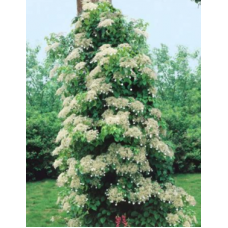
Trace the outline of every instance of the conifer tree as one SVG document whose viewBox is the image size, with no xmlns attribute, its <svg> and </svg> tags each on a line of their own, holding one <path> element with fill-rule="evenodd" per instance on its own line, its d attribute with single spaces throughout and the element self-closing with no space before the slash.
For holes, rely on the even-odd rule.
<svg viewBox="0 0 228 228">
<path fill-rule="evenodd" d="M 131 226 L 151 227 L 182 226 L 192 226 L 196 221 L 188 206 L 196 204 L 194 198 L 188 195 L 184 190 L 173 185 L 170 175 L 173 153 L 163 137 L 164 129 L 161 112 L 156 108 L 156 92 L 155 81 L 156 77 L 146 41 L 147 36 L 146 29 L 147 25 L 140 20 L 128 20 L 122 15 L 121 11 L 114 8 L 108 0 L 101 0 L 97 3 L 93 3 L 88 0 L 83 0 L 83 13 L 74 19 L 75 28 L 66 36 L 53 34 L 47 40 L 49 45 L 47 49 L 49 56 L 56 59 L 56 64 L 50 73 L 51 77 L 57 77 L 58 81 L 62 83 L 62 87 L 58 89 L 57 94 L 63 99 L 63 108 L 58 116 L 64 120 L 56 141 L 60 145 L 53 151 L 53 155 L 57 157 L 53 167 L 60 169 L 61 173 L 57 180 L 57 185 L 61 188 L 58 200 L 61 208 L 69 214 L 68 227 L 88 226 L 87 227 L 115 226 L 115 218 L 120 225 L 121 215 L 124 219 L 123 224 Z"/>
</svg>

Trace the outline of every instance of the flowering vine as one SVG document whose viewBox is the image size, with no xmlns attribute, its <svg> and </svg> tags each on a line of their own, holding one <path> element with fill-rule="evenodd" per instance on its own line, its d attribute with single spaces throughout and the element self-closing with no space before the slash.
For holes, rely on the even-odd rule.
<svg viewBox="0 0 228 228">
<path fill-rule="evenodd" d="M 156 89 L 155 84 L 156 76 L 146 43 L 146 25 L 140 21 L 128 21 L 119 10 L 115 9 L 109 2 L 104 0 L 94 3 L 89 0 L 83 0 L 83 13 L 73 21 L 75 27 L 67 37 L 54 35 L 49 39 L 48 54 L 56 60 L 50 75 L 58 80 L 62 86 L 55 92 L 63 100 L 63 107 L 58 116 L 63 120 L 62 128 L 56 139 L 58 146 L 52 153 L 57 158 L 53 165 L 61 171 L 56 183 L 61 189 L 58 202 L 63 211 L 67 212 L 69 217 L 68 226 L 111 226 L 116 214 L 127 214 L 116 218 L 116 225 L 120 227 L 120 221 L 126 228 L 128 224 L 126 217 L 131 218 L 131 226 L 138 226 L 141 218 L 141 211 L 146 211 L 145 216 L 150 213 L 156 213 L 155 220 L 148 219 L 148 225 L 166 226 L 194 224 L 194 218 L 187 208 L 195 204 L 195 200 L 182 189 L 175 186 L 167 178 L 162 181 L 158 177 L 158 164 L 165 167 L 166 161 L 172 161 L 173 153 L 161 133 L 164 127 L 161 111 L 156 108 Z M 155 211 L 149 210 L 154 205 Z"/>
</svg>

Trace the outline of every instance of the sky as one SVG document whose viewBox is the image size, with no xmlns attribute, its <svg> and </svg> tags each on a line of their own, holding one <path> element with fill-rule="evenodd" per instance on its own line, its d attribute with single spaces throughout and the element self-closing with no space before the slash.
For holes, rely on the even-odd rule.
<svg viewBox="0 0 228 228">
<path fill-rule="evenodd" d="M 151 48 L 159 48 L 161 44 L 168 45 L 171 55 L 175 55 L 178 45 L 184 45 L 191 51 L 200 50 L 201 46 L 201 7 L 194 2 L 189 0 L 112 0 L 114 7 L 121 9 L 122 13 L 130 18 L 138 19 L 142 19 L 149 23 L 148 31 L 149 35 L 148 42 Z M 38 58 L 41 60 L 45 58 L 45 50 L 46 45 L 44 37 L 49 35 L 51 33 L 58 33 L 62 32 L 66 34 L 72 29 L 71 24 L 72 20 L 76 15 L 76 0 L 26 0 L 26 41 L 30 43 L 32 47 L 39 45 L 41 46 L 41 51 Z"/>
</svg>

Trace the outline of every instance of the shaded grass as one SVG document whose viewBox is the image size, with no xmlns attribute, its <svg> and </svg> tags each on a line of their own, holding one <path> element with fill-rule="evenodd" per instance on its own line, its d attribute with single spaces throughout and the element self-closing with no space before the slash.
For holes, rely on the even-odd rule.
<svg viewBox="0 0 228 228">
<path fill-rule="evenodd" d="M 29 227 L 62 227 L 66 226 L 65 221 L 63 216 L 60 212 L 59 214 L 59 209 L 56 203 L 58 193 L 58 189 L 56 185 L 54 180 L 47 180 L 43 181 L 26 183 L 26 226 Z M 51 220 L 52 216 L 54 216 L 55 220 L 53 223 Z"/>
<path fill-rule="evenodd" d="M 26 184 L 26 227 L 65 227 L 66 225 L 64 218 L 64 214 L 61 214 L 58 207 L 56 203 L 58 192 L 58 188 L 55 184 L 55 180 L 46 180 L 42 181 L 36 182 L 31 182 Z M 194 196 L 198 204 L 194 208 L 197 218 L 198 222 L 198 226 L 201 226 L 201 174 L 180 174 L 175 176 L 176 185 L 184 188 L 189 194 Z M 51 221 L 52 215 L 54 218 L 54 222 Z"/>
</svg>

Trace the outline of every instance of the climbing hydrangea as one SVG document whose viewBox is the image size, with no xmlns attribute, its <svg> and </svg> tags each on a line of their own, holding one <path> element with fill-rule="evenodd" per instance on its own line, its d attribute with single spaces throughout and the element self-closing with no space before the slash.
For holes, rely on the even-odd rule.
<svg viewBox="0 0 228 228">
<path fill-rule="evenodd" d="M 58 116 L 63 120 L 62 128 L 56 138 L 57 147 L 52 154 L 57 157 L 53 168 L 59 168 L 61 172 L 57 180 L 57 184 L 61 189 L 58 202 L 62 210 L 67 212 L 69 218 L 68 227 L 89 226 L 113 226 L 114 222 L 113 218 L 119 214 L 126 214 L 129 219 L 131 226 L 138 226 L 141 216 L 141 212 L 156 213 L 157 220 L 151 219 L 147 226 L 190 226 L 196 224 L 195 217 L 189 212 L 188 207 L 195 205 L 195 200 L 182 189 L 175 186 L 169 182 L 170 178 L 158 178 L 162 171 L 158 170 L 158 164 L 165 165 L 168 160 L 172 160 L 173 152 L 160 133 L 164 128 L 161 111 L 156 108 L 156 89 L 155 84 L 156 76 L 146 42 L 147 35 L 146 26 L 142 21 L 129 21 L 106 0 L 99 1 L 95 4 L 89 0 L 83 0 L 83 13 L 74 20 L 74 28 L 68 36 L 52 36 L 48 41 L 49 45 L 47 49 L 48 54 L 53 56 L 56 60 L 50 75 L 58 80 L 61 86 L 56 93 L 63 101 L 63 107 Z M 133 217 L 138 213 L 140 217 Z M 149 206 L 154 207 L 154 212 Z"/>
</svg>

